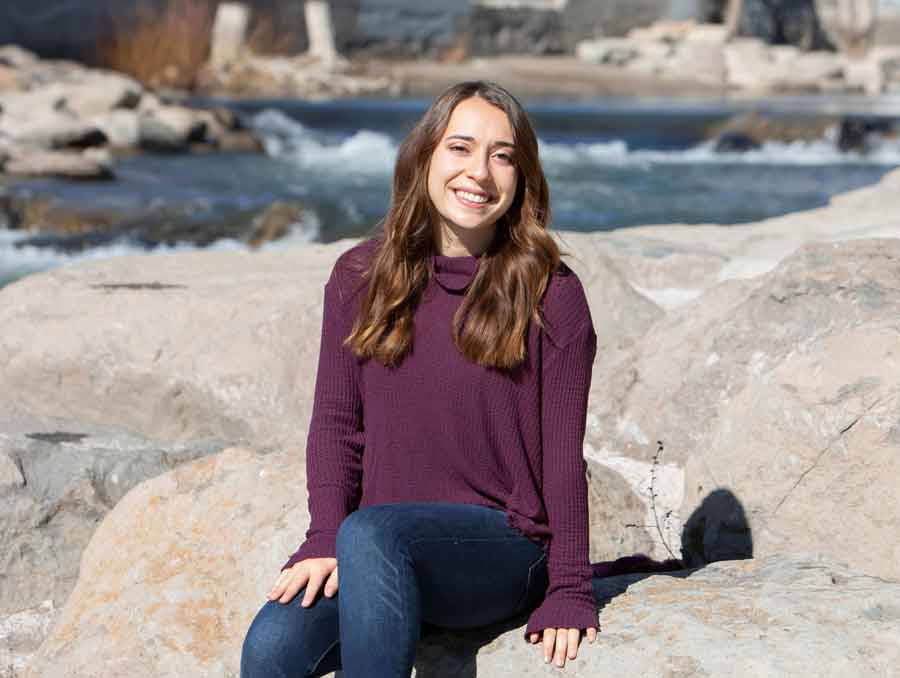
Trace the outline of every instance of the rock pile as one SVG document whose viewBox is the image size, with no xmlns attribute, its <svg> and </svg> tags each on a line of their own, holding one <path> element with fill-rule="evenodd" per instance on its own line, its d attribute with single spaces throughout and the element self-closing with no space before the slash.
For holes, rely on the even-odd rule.
<svg viewBox="0 0 900 678">
<path fill-rule="evenodd" d="M 242 129 L 238 119 L 224 110 L 199 110 L 164 101 L 131 78 L 114 72 L 86 68 L 73 62 L 42 60 L 33 54 L 15 46 L 0 47 L 0 173 L 22 176 L 58 176 L 82 179 L 105 179 L 114 176 L 114 153 L 135 150 L 180 152 L 199 147 L 226 149 L 259 149 L 259 143 L 248 130 Z"/>
<path fill-rule="evenodd" d="M 660 21 L 647 27 L 632 29 L 625 37 L 592 39 L 580 42 L 575 50 L 579 58 L 592 63 L 613 65 L 629 71 L 673 79 L 693 78 L 703 83 L 757 95 L 780 93 L 833 92 L 864 92 L 868 94 L 900 92 L 900 47 L 881 46 L 873 48 L 864 59 L 853 59 L 835 52 L 823 50 L 805 51 L 793 45 L 771 45 L 759 38 L 747 37 L 729 38 L 726 27 L 719 24 L 708 24 L 686 21 Z"/>
<path fill-rule="evenodd" d="M 245 52 L 238 57 L 217 67 L 208 64 L 197 80 L 200 89 L 208 92 L 225 93 L 232 96 L 265 96 L 294 97 L 311 100 L 372 95 L 396 96 L 399 92 L 396 84 L 388 77 L 363 74 L 364 66 L 340 59 L 329 64 L 307 54 L 291 56 L 266 56 Z"/>
</svg>

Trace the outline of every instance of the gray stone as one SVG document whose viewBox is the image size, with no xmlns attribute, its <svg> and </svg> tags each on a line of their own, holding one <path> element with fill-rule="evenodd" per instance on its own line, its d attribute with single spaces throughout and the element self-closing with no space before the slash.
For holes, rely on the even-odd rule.
<svg viewBox="0 0 900 678">
<path fill-rule="evenodd" d="M 82 148 L 106 144 L 106 137 L 96 126 L 61 110 L 32 110 L 28 116 L 17 117 L 4 115 L 0 120 L 0 132 L 8 136 L 13 142 L 24 145 L 44 149 Z"/>
<path fill-rule="evenodd" d="M 90 124 L 102 131 L 110 146 L 120 148 L 132 148 L 137 147 L 140 141 L 140 132 L 139 113 L 133 110 L 117 109 L 88 118 Z"/>
<path fill-rule="evenodd" d="M 11 44 L 0 45 L 0 64 L 14 68 L 20 68 L 32 64 L 38 60 L 37 55 L 32 52 L 17 45 Z"/>
<path fill-rule="evenodd" d="M 20 474 L 20 479 L 0 483 L 0 532 L 3 536 L 4 549 L 0 553 L 0 614 L 38 605 L 48 598 L 59 607 L 67 600 L 78 575 L 81 553 L 101 519 L 131 489 L 144 480 L 161 474 L 185 462 L 220 451 L 225 444 L 213 439 L 177 443 L 156 441 L 137 436 L 119 427 L 102 426 L 60 417 L 44 417 L 8 411 L 0 416 L 0 456 Z"/>
<path fill-rule="evenodd" d="M 65 108 L 80 118 L 104 114 L 117 109 L 133 109 L 137 107 L 143 94 L 143 87 L 134 79 L 115 72 L 96 70 L 87 70 L 78 77 L 69 79 L 64 85 L 63 96 Z"/>
<path fill-rule="evenodd" d="M 205 136 L 207 125 L 206 121 L 194 111 L 187 108 L 175 106 L 165 106 L 140 115 L 138 120 L 140 144 L 144 149 L 162 151 L 178 151 L 186 149 L 189 142 L 202 140 Z"/>
<path fill-rule="evenodd" d="M 38 605 L 8 614 L 0 613 L 0 678 L 17 678 L 23 674 L 28 661 L 34 654 L 47 636 L 51 627 L 58 617 L 62 608 L 55 607 L 52 600 L 48 599 Z"/>
<path fill-rule="evenodd" d="M 9 159 L 4 166 L 4 171 L 8 174 L 13 175 L 37 177 L 58 177 L 76 179 L 106 180 L 112 178 L 113 174 L 108 156 L 96 156 L 89 153 L 42 151 L 34 151 L 25 149 Z"/>
</svg>

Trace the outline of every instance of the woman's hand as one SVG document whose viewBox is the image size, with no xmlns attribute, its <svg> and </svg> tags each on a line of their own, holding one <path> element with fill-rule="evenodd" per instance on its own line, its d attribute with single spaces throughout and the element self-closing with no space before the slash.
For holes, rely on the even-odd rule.
<svg viewBox="0 0 900 678">
<path fill-rule="evenodd" d="M 308 608 L 314 601 L 320 587 L 325 581 L 324 596 L 331 597 L 338 591 L 338 575 L 337 558 L 324 558 L 308 558 L 296 563 L 290 568 L 282 571 L 267 596 L 271 600 L 277 600 L 283 604 L 292 600 L 300 589 L 306 586 L 306 591 L 301 605 Z"/>
<path fill-rule="evenodd" d="M 566 658 L 572 660 L 576 658 L 581 636 L 581 630 L 576 628 L 561 628 L 557 629 L 547 628 L 543 630 L 543 648 L 545 662 L 550 662 L 553 656 L 556 666 L 560 668 L 564 667 Z M 589 642 L 593 643 L 597 635 L 597 628 L 590 627 L 586 630 Z M 529 639 L 532 644 L 538 643 L 539 633 L 531 633 Z"/>
</svg>

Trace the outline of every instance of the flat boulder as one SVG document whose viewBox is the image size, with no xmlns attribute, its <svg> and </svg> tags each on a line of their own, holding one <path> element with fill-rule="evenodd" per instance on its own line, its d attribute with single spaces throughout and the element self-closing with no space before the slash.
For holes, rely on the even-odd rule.
<svg viewBox="0 0 900 678">
<path fill-rule="evenodd" d="M 94 676 L 102 665 L 104 678 L 155 678 L 237 675 L 243 638 L 286 554 L 295 547 L 308 518 L 303 500 L 304 472 L 283 473 L 298 451 L 286 450 L 262 457 L 247 448 L 231 448 L 136 486 L 104 519 L 84 553 L 79 582 L 49 635 L 25 670 L 26 678 L 70 678 Z M 595 645 L 583 640 L 574 666 L 579 672 L 625 678 L 637 675 L 885 675 L 900 659 L 900 584 L 862 575 L 831 559 L 811 554 L 774 554 L 768 558 L 714 563 L 700 570 L 652 576 L 636 575 L 593 580 L 602 630 Z M 527 614 L 501 623 L 471 631 L 429 631 L 419 642 L 415 675 L 455 675 L 474 670 L 480 675 L 526 675 L 557 670 L 542 663 L 540 647 L 526 643 L 522 636 Z"/>
<path fill-rule="evenodd" d="M 32 177 L 57 177 L 73 179 L 105 180 L 113 178 L 113 171 L 108 156 L 73 152 L 31 150 L 27 149 L 7 159 L 3 169 L 7 174 Z"/>
</svg>

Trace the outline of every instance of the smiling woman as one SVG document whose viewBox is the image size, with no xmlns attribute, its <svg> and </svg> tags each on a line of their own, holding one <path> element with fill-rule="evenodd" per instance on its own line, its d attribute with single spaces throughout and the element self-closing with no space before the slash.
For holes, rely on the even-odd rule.
<svg viewBox="0 0 900 678">
<path fill-rule="evenodd" d="M 533 127 L 517 99 L 496 84 L 477 81 L 458 84 L 440 95 L 399 147 L 390 207 L 377 232 L 339 257 L 324 288 L 323 332 L 306 455 L 310 521 L 305 540 L 287 561 L 244 639 L 240 676 L 319 676 L 341 668 L 347 678 L 410 676 L 423 623 L 450 629 L 473 628 L 528 614 L 524 640 L 541 645 L 544 662 L 575 660 L 583 634 L 593 642 L 598 627 L 588 550 L 587 482 L 582 447 L 596 336 L 585 293 L 548 231 L 549 195 Z"/>
<path fill-rule="evenodd" d="M 428 175 L 428 193 L 434 207 L 440 215 L 440 238 L 437 243 L 440 253 L 446 255 L 481 254 L 493 238 L 494 224 L 509 208 L 514 198 L 517 184 L 517 171 L 513 158 L 515 146 L 510 123 L 504 111 L 478 97 L 472 97 L 458 104 L 451 116 L 446 130 L 431 159 Z"/>
</svg>

